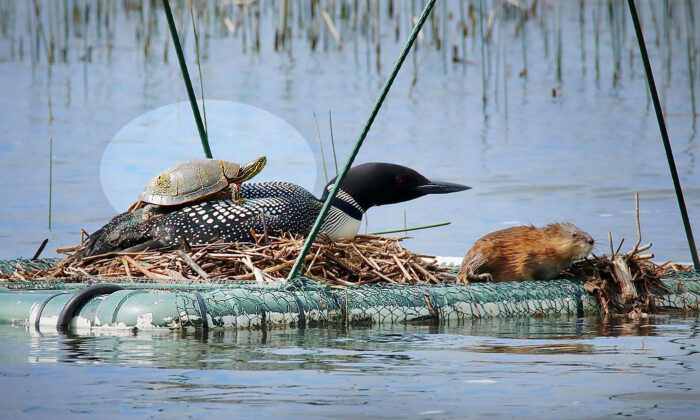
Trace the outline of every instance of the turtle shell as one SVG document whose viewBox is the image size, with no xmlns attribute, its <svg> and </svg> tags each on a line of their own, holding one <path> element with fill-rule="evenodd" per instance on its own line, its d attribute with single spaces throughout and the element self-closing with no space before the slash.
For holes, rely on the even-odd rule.
<svg viewBox="0 0 700 420">
<path fill-rule="evenodd" d="M 213 159 L 201 158 L 183 162 L 164 171 L 150 180 L 141 193 L 139 198 L 142 202 L 165 206 L 177 205 L 198 200 L 222 190 L 231 184 L 229 180 L 237 175 L 240 169 L 240 164 Z"/>
</svg>

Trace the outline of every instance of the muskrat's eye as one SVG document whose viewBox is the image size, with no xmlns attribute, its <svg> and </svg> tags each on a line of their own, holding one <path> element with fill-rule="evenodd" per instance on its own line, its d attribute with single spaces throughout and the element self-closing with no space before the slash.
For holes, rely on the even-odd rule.
<svg viewBox="0 0 700 420">
<path fill-rule="evenodd" d="M 574 238 L 576 238 L 578 236 L 577 233 L 572 233 L 571 237 L 572 236 Z"/>
</svg>

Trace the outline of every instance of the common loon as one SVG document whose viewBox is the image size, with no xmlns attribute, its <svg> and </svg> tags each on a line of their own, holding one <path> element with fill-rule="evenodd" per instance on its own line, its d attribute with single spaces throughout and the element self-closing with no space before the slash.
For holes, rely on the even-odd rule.
<svg viewBox="0 0 700 420">
<path fill-rule="evenodd" d="M 260 235 L 264 230 L 308 234 L 324 202 L 334 185 L 335 177 L 326 186 L 320 200 L 300 186 L 287 182 L 267 182 L 242 184 L 240 194 L 246 201 L 240 206 L 230 199 L 207 201 L 176 207 L 161 207 L 152 205 L 130 212 L 119 214 L 104 226 L 92 234 L 86 246 L 76 256 L 82 257 L 124 250 L 158 249 L 182 246 L 184 241 L 192 245 L 209 243 L 218 239 L 228 242 L 242 242 L 254 240 L 251 230 Z M 400 165 L 376 162 L 358 165 L 350 169 L 338 193 L 322 226 L 322 230 L 332 238 L 353 237 L 359 231 L 362 216 L 370 207 L 407 201 L 426 195 L 448 193 L 466 190 L 471 188 L 455 183 L 431 181 L 416 171 Z"/>
</svg>

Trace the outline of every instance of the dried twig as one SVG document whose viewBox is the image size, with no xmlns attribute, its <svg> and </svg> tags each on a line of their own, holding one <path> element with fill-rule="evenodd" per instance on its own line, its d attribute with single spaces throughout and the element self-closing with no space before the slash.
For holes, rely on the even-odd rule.
<svg viewBox="0 0 700 420">
<path fill-rule="evenodd" d="M 158 275 L 151 272 L 142 265 L 137 262 L 128 255 L 124 255 L 123 257 L 127 262 L 133 266 L 147 277 L 154 280 L 160 280 L 162 276 L 158 276 Z M 81 267 L 76 267 L 81 271 L 87 275 L 87 274 Z"/>
<path fill-rule="evenodd" d="M 175 253 L 182 258 L 183 261 L 205 280 L 208 280 L 208 276 L 206 272 L 184 252 L 180 250 L 176 250 Z"/>
<path fill-rule="evenodd" d="M 63 279 L 69 281 L 82 281 L 92 276 L 146 278 L 156 281 L 178 282 L 199 279 L 203 281 L 282 280 L 286 277 L 303 243 L 303 237 L 288 235 L 278 236 L 268 236 L 267 244 L 253 243 L 226 243 L 220 242 L 204 245 L 188 245 L 177 251 L 159 251 L 123 252 L 94 256 L 79 260 L 70 255 L 52 268 L 41 270 L 35 267 L 18 267 L 15 275 L 2 277 L 10 280 Z M 342 240 L 334 241 L 327 237 L 319 238 L 314 245 L 315 249 L 313 254 L 306 256 L 306 261 L 310 263 L 304 274 L 332 285 L 349 285 L 381 282 L 392 283 L 439 283 L 442 274 L 447 270 L 436 265 L 433 257 L 412 253 L 401 246 L 400 239 L 369 235 L 359 235 L 352 240 Z"/>
</svg>

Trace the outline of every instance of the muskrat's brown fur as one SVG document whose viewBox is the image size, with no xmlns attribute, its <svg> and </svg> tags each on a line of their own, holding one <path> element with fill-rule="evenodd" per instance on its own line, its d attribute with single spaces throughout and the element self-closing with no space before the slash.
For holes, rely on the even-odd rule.
<svg viewBox="0 0 700 420">
<path fill-rule="evenodd" d="M 561 270 L 570 266 L 572 262 L 586 257 L 593 247 L 594 241 L 586 232 L 569 223 L 554 223 L 541 228 L 533 226 L 517 226 L 490 233 L 478 240 L 465 256 L 456 282 L 466 283 L 473 281 L 516 281 L 549 280 L 557 277 Z"/>
</svg>

